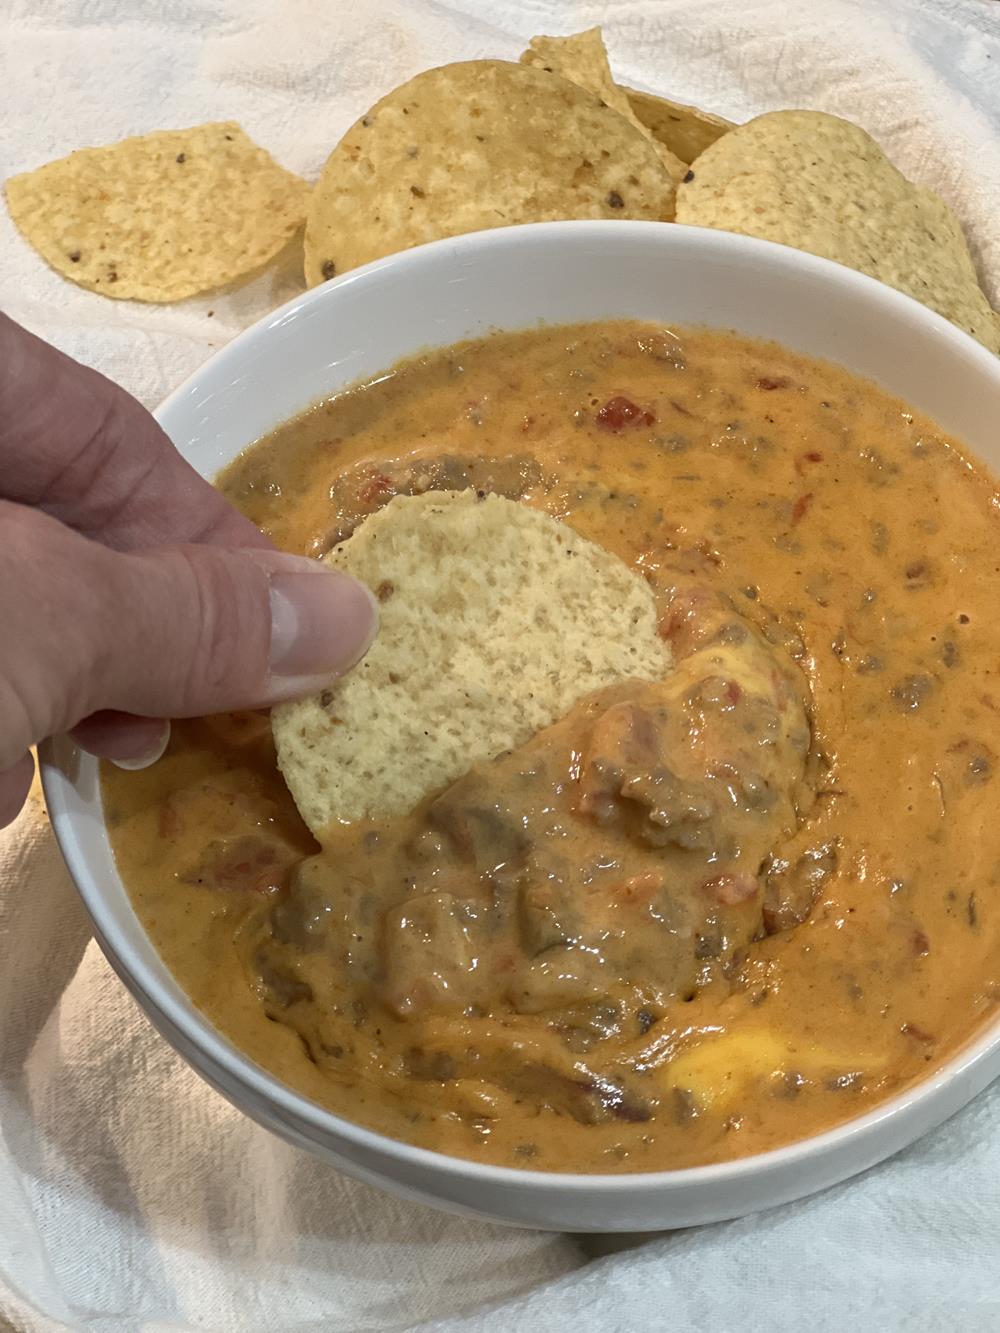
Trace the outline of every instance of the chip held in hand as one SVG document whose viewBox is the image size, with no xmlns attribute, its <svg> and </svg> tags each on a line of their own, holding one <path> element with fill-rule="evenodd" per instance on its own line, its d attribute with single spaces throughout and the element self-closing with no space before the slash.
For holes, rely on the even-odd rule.
<svg viewBox="0 0 1000 1333">
<path fill-rule="evenodd" d="M 513 748 L 558 719 L 585 694 L 623 680 L 658 680 L 668 673 L 672 655 L 659 630 L 654 596 L 647 581 L 618 558 L 549 515 L 500 496 L 467 491 L 395 497 L 326 557 L 327 563 L 366 582 L 380 598 L 381 630 L 363 663 L 319 696 L 279 706 L 272 712 L 278 763 L 306 823 L 317 836 L 334 823 L 405 813 L 431 792 L 449 785 L 473 765 Z"/>
</svg>

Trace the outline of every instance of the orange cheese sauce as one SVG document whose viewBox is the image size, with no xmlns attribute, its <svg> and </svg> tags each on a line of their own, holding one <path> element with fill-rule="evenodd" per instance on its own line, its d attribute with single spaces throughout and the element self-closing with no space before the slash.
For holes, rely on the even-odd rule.
<svg viewBox="0 0 1000 1333">
<path fill-rule="evenodd" d="M 263 907 L 288 892 L 289 867 L 307 856 L 336 901 L 338 858 L 317 853 L 276 770 L 266 719 L 251 715 L 177 723 L 167 756 L 145 773 L 104 772 L 104 807 L 118 863 L 140 918 L 171 971 L 213 1023 L 251 1057 L 296 1089 L 345 1116 L 414 1143 L 482 1161 L 569 1171 L 659 1170 L 730 1159 L 800 1139 L 862 1112 L 931 1071 L 993 1014 L 1000 994 L 1000 823 L 995 816 L 1000 755 L 1000 525 L 994 480 L 928 421 L 865 381 L 776 347 L 726 335 L 614 323 L 505 334 L 426 355 L 318 406 L 254 444 L 218 479 L 221 489 L 281 547 L 319 556 L 376 500 L 383 478 L 440 458 L 472 460 L 472 484 L 508 486 L 641 570 L 683 556 L 747 623 L 764 631 L 807 681 L 813 747 L 824 759 L 813 802 L 760 875 L 794 869 L 802 852 L 823 847 L 829 854 L 807 919 L 755 940 L 703 976 L 692 998 L 675 994 L 642 1030 L 623 1019 L 598 1042 L 604 1069 L 623 1068 L 642 1096 L 646 1118 L 583 1114 L 529 1084 L 519 1088 L 421 1067 L 409 1053 L 429 1032 L 464 1049 L 476 1040 L 476 1015 L 418 1028 L 406 1016 L 361 1005 L 349 979 L 330 972 L 324 1055 L 264 999 L 245 946 Z M 590 1059 L 590 1049 L 566 1054 L 568 1070 Z M 603 412 L 618 397 L 639 411 Z"/>
</svg>

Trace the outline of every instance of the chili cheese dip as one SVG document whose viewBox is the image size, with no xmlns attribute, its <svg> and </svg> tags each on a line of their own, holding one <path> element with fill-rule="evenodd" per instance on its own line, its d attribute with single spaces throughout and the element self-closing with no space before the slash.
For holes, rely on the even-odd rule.
<svg viewBox="0 0 1000 1333">
<path fill-rule="evenodd" d="M 672 666 L 660 679 L 620 679 L 569 703 L 561 718 L 400 811 L 305 826 L 278 772 L 268 715 L 236 714 L 177 723 L 167 755 L 146 772 L 104 771 L 104 806 L 117 861 L 140 918 L 168 966 L 208 1018 L 250 1057 L 306 1096 L 357 1122 L 420 1145 L 480 1161 L 562 1171 L 660 1170 L 731 1159 L 798 1140 L 860 1113 L 928 1073 L 974 1033 L 1000 999 L 1000 823 L 992 816 L 1000 730 L 997 495 L 992 478 L 931 423 L 866 381 L 774 346 L 729 335 L 620 322 L 503 334 L 428 354 L 316 407 L 250 447 L 218 480 L 223 492 L 283 548 L 322 557 L 396 497 L 441 492 L 499 496 L 545 512 L 646 578 Z M 317 702 L 332 730 L 340 724 L 334 690 Z"/>
</svg>

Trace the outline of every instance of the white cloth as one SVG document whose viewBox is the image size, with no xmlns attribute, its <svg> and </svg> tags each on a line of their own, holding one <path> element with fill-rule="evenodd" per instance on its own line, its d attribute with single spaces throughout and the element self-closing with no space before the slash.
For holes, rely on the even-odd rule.
<svg viewBox="0 0 1000 1333">
<path fill-rule="evenodd" d="M 1000 1329 L 1000 1086 L 923 1143 L 858 1180 L 814 1199 L 741 1222 L 648 1239 L 575 1240 L 454 1220 L 353 1183 L 257 1130 L 201 1083 L 150 1029 L 93 944 L 37 800 L 0 842 L 0 1317 L 19 1329 L 170 1330 L 530 1330 L 933 1329 Z M 0 123 L 0 174 L 5 176 L 82 146 L 156 128 L 235 117 L 286 165 L 311 176 L 344 129 L 383 91 L 434 63 L 488 56 L 515 58 L 529 35 L 603 24 L 619 77 L 741 119 L 768 109 L 802 106 L 842 113 L 873 131 L 906 174 L 940 191 L 960 212 L 995 302 L 1000 298 L 1000 4 L 987 0 L 611 0 L 340 0 L 8 0 L 0 9 L 0 65 L 6 109 Z M 24 245 L 3 213 L 0 301 L 10 314 L 154 404 L 217 347 L 296 290 L 296 274 L 263 277 L 235 292 L 162 308 L 107 301 L 63 283 Z"/>
</svg>

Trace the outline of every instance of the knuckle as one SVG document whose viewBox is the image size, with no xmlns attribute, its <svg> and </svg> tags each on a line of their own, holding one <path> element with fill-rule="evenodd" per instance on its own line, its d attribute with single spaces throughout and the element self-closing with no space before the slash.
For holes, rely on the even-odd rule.
<svg viewBox="0 0 1000 1333">
<path fill-rule="evenodd" d="M 85 473 L 73 487 L 73 504 L 85 519 L 83 527 L 92 534 L 110 533 L 160 464 L 162 451 L 156 436 L 144 440 L 141 454 L 135 448 L 135 403 L 118 386 L 109 386 L 109 391 L 100 397 L 93 429 L 78 456 L 78 460 Z"/>
<path fill-rule="evenodd" d="M 203 711 L 216 701 L 223 707 L 234 698 L 253 695 L 265 677 L 269 618 L 266 625 L 262 608 L 267 606 L 264 582 L 237 553 L 194 547 L 178 548 L 187 570 L 186 580 L 190 587 L 192 639 L 189 659 L 185 666 L 185 692 L 195 708 Z"/>
<path fill-rule="evenodd" d="M 27 747 L 77 721 L 86 707 L 86 694 L 100 674 L 101 624 L 95 613 L 100 579 L 90 563 L 92 547 L 46 514 L 6 502 L 0 502 L 0 617 L 4 638 L 0 654 L 0 718 L 3 734 L 0 743 L 0 768 L 16 760 Z"/>
</svg>

